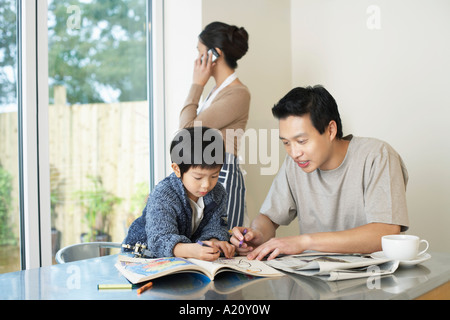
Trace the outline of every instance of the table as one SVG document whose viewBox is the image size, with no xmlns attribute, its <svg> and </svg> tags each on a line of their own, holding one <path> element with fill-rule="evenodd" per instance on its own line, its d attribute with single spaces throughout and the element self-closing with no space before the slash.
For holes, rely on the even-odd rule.
<svg viewBox="0 0 450 320">
<path fill-rule="evenodd" d="M 401 266 L 393 274 L 369 283 L 367 279 L 348 280 L 332 282 L 327 282 L 317 279 L 289 274 L 277 279 L 257 278 L 244 280 L 239 288 L 226 288 L 233 278 L 238 276 L 234 273 L 223 273 L 212 282 L 200 275 L 192 274 L 177 274 L 153 280 L 153 288 L 139 295 L 133 290 L 97 290 L 97 284 L 116 284 L 128 282 L 114 266 L 118 255 L 114 255 L 0 275 L 0 300 L 170 300 L 233 300 L 242 302 L 248 300 L 299 300 L 303 299 L 314 300 L 356 299 L 360 300 L 385 299 L 415 299 L 435 289 L 440 295 L 433 298 L 450 299 L 449 285 L 450 277 L 450 253 L 430 252 L 432 258 L 419 265 L 408 267 Z"/>
</svg>

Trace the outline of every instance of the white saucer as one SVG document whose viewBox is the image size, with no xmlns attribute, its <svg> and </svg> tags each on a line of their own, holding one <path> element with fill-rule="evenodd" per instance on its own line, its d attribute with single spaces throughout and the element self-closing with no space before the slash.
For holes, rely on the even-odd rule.
<svg viewBox="0 0 450 320">
<path fill-rule="evenodd" d="M 423 262 L 431 258 L 431 255 L 427 253 L 425 253 L 419 256 L 414 259 L 410 260 L 400 260 L 400 265 L 408 266 L 412 266 Z M 370 256 L 375 259 L 386 259 L 386 257 L 383 251 L 379 251 L 371 254 Z"/>
</svg>

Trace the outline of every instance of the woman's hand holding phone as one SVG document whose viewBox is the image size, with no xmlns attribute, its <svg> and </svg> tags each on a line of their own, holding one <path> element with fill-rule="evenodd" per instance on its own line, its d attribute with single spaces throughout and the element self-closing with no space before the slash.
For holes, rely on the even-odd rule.
<svg viewBox="0 0 450 320">
<path fill-rule="evenodd" d="M 195 60 L 194 64 L 193 83 L 205 86 L 212 74 L 212 69 L 215 65 L 215 61 L 214 63 L 212 57 L 212 53 L 213 52 L 209 51 L 208 52 L 201 55 Z"/>
</svg>

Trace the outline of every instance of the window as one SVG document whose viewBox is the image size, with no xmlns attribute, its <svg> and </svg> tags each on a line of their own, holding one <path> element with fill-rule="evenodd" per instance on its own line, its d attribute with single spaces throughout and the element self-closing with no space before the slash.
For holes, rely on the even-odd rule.
<svg viewBox="0 0 450 320">
<path fill-rule="evenodd" d="M 155 37 L 162 43 L 162 0 L 82 0 L 63 3 L 56 1 L 0 0 L 0 267 L 0 273 L 48 265 L 59 248 L 84 241 L 105 240 L 121 242 L 129 225 L 143 210 L 148 193 L 164 171 L 165 139 L 158 139 L 164 131 L 164 121 L 152 121 L 165 112 L 162 90 L 162 66 L 153 69 L 154 61 L 162 62 L 162 45 L 154 57 Z M 155 18 L 160 20 L 156 28 L 149 23 Z M 154 156 L 155 147 L 163 151 Z M 156 100 L 159 106 L 157 111 L 153 106 Z"/>
<path fill-rule="evenodd" d="M 49 0 L 48 5 L 49 124 L 49 149 L 52 237 L 53 256 L 59 248 L 76 243 L 90 241 L 109 241 L 120 242 L 124 239 L 128 226 L 143 210 L 149 190 L 150 180 L 149 100 L 147 96 L 148 88 L 147 42 L 149 29 L 146 0 L 90 0 L 65 2 Z"/>
</svg>

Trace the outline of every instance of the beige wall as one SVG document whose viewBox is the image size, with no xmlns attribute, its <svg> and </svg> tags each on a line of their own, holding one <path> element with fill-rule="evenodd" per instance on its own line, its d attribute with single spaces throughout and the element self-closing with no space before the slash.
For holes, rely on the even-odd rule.
<svg viewBox="0 0 450 320">
<path fill-rule="evenodd" d="M 260 170 L 264 168 L 270 173 L 270 168 L 274 166 L 279 167 L 284 159 L 285 153 L 280 144 L 278 132 L 273 132 L 271 130 L 278 130 L 278 122 L 272 117 L 271 108 L 291 87 L 291 54 L 290 31 L 290 1 L 286 0 L 226 0 L 209 0 L 203 2 L 203 25 L 216 21 L 221 21 L 239 26 L 243 26 L 249 34 L 249 51 L 238 63 L 237 73 L 242 82 L 247 85 L 252 94 L 249 119 L 247 130 L 249 138 L 245 142 L 248 148 L 241 148 L 242 159 L 246 162 L 241 166 L 247 173 L 245 177 L 247 206 L 250 220 L 257 215 L 269 189 L 277 169 L 268 175 Z M 251 163 L 250 154 L 257 152 L 257 164 Z M 269 155 L 274 163 L 264 164 L 264 155 Z M 271 136 L 276 133 L 275 146 L 271 145 Z M 285 234 L 285 228 L 280 228 L 281 235 Z M 252 134 L 257 132 L 257 142 Z M 267 144 L 263 143 L 264 136 L 267 138 Z M 293 223 L 297 232 L 298 230 L 297 224 Z M 274 152 L 275 157 L 271 158 Z M 257 148 L 253 145 L 257 143 Z M 275 148 L 276 152 L 271 151 Z"/>
<path fill-rule="evenodd" d="M 446 92 L 450 79 L 450 44 L 446 40 L 450 35 L 450 3 L 446 0 L 421 1 L 355 0 L 338 1 L 320 0 L 168 0 L 166 4 L 166 24 L 166 30 L 182 30 L 183 38 L 181 47 L 177 42 L 177 48 L 184 55 L 181 60 L 166 50 L 166 67 L 175 62 L 179 80 L 173 71 L 166 74 L 166 85 L 177 86 L 176 94 L 171 90 L 172 102 L 165 105 L 171 115 L 166 124 L 169 128 L 177 126 L 179 108 L 186 96 L 192 76 L 192 64 L 196 54 L 195 48 L 198 34 L 207 23 L 218 20 L 246 27 L 250 35 L 250 50 L 242 60 L 238 69 L 239 76 L 252 92 L 252 97 L 249 129 L 272 129 L 278 127 L 270 112 L 271 107 L 292 87 L 319 84 L 323 84 L 335 97 L 340 108 L 345 134 L 376 137 L 387 141 L 401 154 L 409 170 L 410 178 L 407 193 L 411 227 L 408 232 L 429 239 L 432 250 L 450 252 L 450 193 L 450 169 L 446 168 L 450 160 L 450 144 L 445 134 L 446 122 L 450 115 L 450 97 Z M 274 177 L 261 175 L 261 168 L 268 167 L 260 163 L 256 165 L 245 164 L 247 191 L 247 205 L 250 216 L 255 217 Z M 299 231 L 295 222 L 279 231 L 280 235 L 294 234 Z M 284 152 L 280 147 L 279 162 L 284 158 Z M 174 39 L 166 35 L 166 41 L 176 43 Z M 190 22 L 190 27 L 176 24 Z"/>
<path fill-rule="evenodd" d="M 197 37 L 201 30 L 202 26 L 201 16 L 202 8 L 202 0 L 169 0 L 164 2 L 164 31 L 165 83 L 166 133 L 166 143 L 169 144 L 175 133 L 178 128 L 180 111 L 183 103 L 187 96 L 192 79 L 192 75 L 194 62 L 197 56 Z M 170 165 L 166 165 L 168 174 L 170 171 Z M 167 159 L 170 159 L 168 149 L 167 151 Z"/>
<path fill-rule="evenodd" d="M 340 108 L 345 134 L 377 137 L 390 143 L 402 156 L 409 171 L 410 178 L 407 190 L 407 197 L 411 227 L 407 233 L 414 234 L 429 240 L 431 250 L 450 252 L 450 168 L 450 143 L 446 133 L 450 116 L 450 97 L 448 93 L 450 82 L 450 32 L 450 2 L 445 0 L 421 1 L 402 0 L 392 1 L 384 0 L 368 1 L 354 0 L 338 1 L 316 0 L 293 0 L 291 9 L 292 21 L 292 73 L 294 86 L 322 84 L 334 95 Z"/>
</svg>

